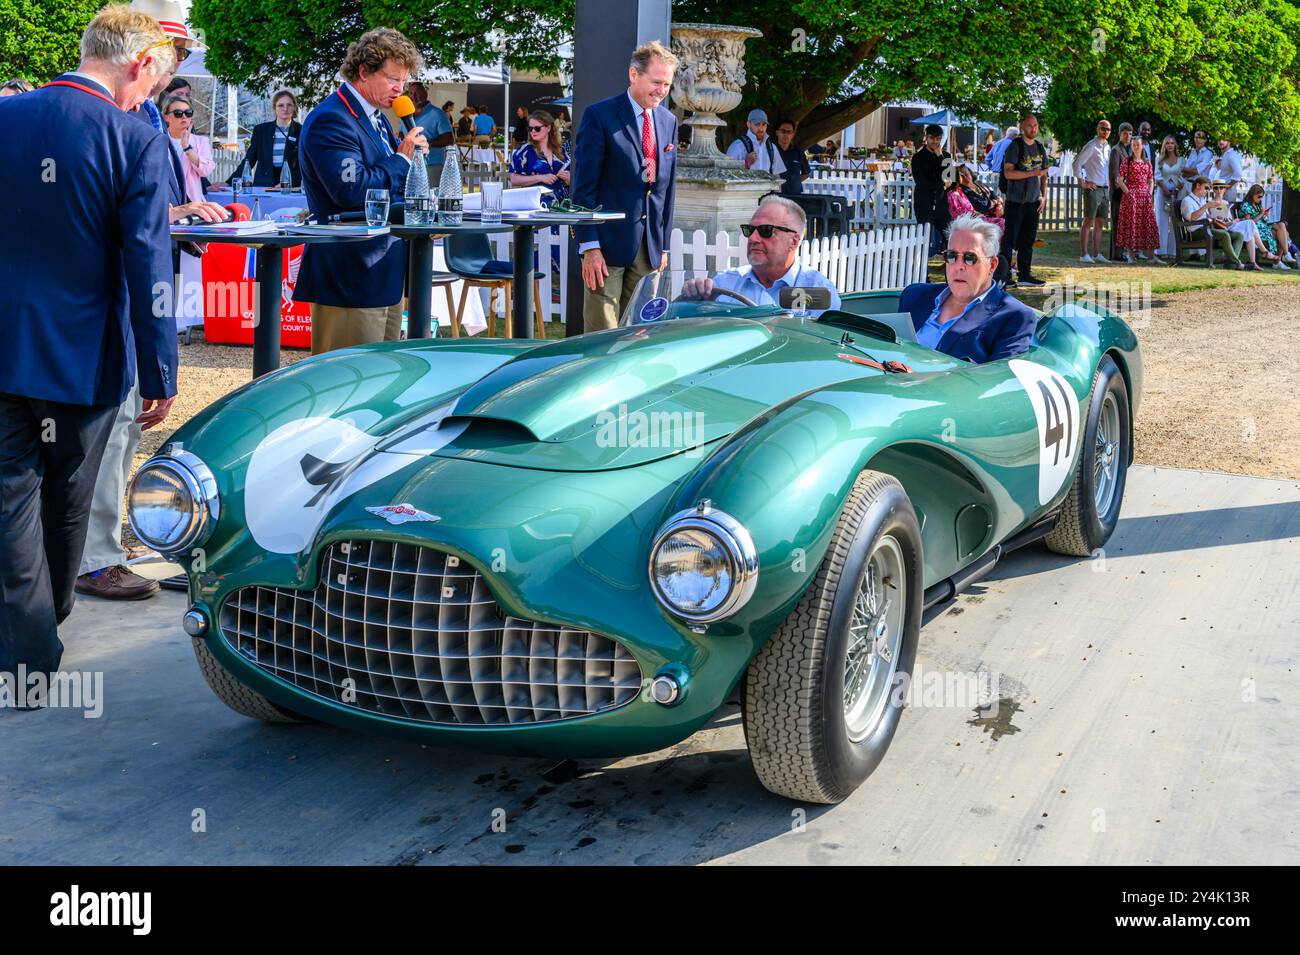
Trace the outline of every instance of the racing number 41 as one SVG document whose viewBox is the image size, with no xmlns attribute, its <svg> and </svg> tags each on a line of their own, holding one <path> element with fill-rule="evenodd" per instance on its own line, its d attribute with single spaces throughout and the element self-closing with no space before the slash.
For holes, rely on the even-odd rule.
<svg viewBox="0 0 1300 955">
<path fill-rule="evenodd" d="M 1046 426 L 1043 438 L 1043 450 L 1051 449 L 1053 453 L 1053 466 L 1059 464 L 1062 448 L 1061 443 L 1063 439 L 1066 451 L 1073 447 L 1073 409 L 1062 384 L 1059 380 L 1053 378 L 1052 383 L 1061 393 L 1061 402 L 1060 406 L 1046 383 L 1041 380 L 1037 383 L 1043 399 Z M 1064 417 L 1060 411 L 1064 408 Z"/>
</svg>

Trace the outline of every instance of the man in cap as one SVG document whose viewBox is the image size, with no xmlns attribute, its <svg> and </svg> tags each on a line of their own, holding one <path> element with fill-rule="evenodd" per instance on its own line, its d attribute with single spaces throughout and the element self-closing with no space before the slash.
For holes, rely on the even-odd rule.
<svg viewBox="0 0 1300 955">
<path fill-rule="evenodd" d="M 0 169 L 0 312 L 5 318 L 6 347 L 0 350 L 0 673 L 56 671 L 63 651 L 56 629 L 71 611 L 93 493 L 104 448 L 120 407 L 136 381 L 144 403 L 136 422 L 147 429 L 164 421 L 176 392 L 177 340 L 173 315 L 160 291 L 169 285 L 168 193 L 158 185 L 168 177 L 168 140 L 122 112 L 136 107 L 174 66 L 174 47 L 153 19 L 119 4 L 102 9 L 82 34 L 80 67 L 30 94 L 5 100 L 0 107 Z M 50 129 L 93 130 L 93 135 L 50 136 Z M 113 511 L 118 520 L 122 493 L 119 486 Z"/>
<path fill-rule="evenodd" d="M 122 541 L 122 502 L 142 433 L 142 401 L 138 386 L 132 386 L 115 415 L 105 446 L 91 500 L 84 546 L 75 587 L 77 593 L 109 599 L 130 600 L 147 598 L 159 592 L 159 583 L 130 571 Z M 182 61 L 198 41 L 189 30 L 177 0 L 135 0 L 128 9 L 156 20 L 174 49 L 174 61 L 159 73 L 148 95 L 131 114 L 166 136 L 165 126 L 153 98 L 167 88 Z M 168 196 L 170 221 L 193 213 L 206 221 L 221 221 L 225 211 L 211 202 L 185 202 L 184 173 L 173 148 L 166 149 L 166 164 L 156 186 Z M 180 266 L 174 255 L 176 250 L 169 241 L 166 245 L 173 262 L 171 276 L 177 276 Z M 180 290 L 170 284 L 173 303 Z"/>
<path fill-rule="evenodd" d="M 746 135 L 732 142 L 727 151 L 727 157 L 744 162 L 745 168 L 769 173 L 775 176 L 782 176 L 786 171 L 786 166 L 774 141 L 768 134 L 768 116 L 762 109 L 753 109 L 748 116 Z"/>
</svg>

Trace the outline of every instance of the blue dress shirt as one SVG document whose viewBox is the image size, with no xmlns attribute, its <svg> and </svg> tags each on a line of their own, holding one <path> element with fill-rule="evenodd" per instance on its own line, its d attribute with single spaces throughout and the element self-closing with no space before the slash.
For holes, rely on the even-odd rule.
<svg viewBox="0 0 1300 955">
<path fill-rule="evenodd" d="M 831 291 L 831 309 L 839 309 L 841 304 L 839 293 L 829 279 L 817 270 L 803 266 L 800 260 L 796 257 L 790 269 L 769 288 L 764 287 L 753 273 L 753 268 L 748 265 L 715 275 L 713 281 L 715 287 L 734 290 L 759 304 L 779 305 L 779 290 L 784 287 L 806 287 L 826 288 Z M 821 314 L 821 310 L 807 310 L 806 314 L 815 316 Z"/>
<path fill-rule="evenodd" d="M 933 309 L 929 317 L 917 332 L 917 342 L 927 348 L 936 349 L 938 344 L 944 333 L 950 326 L 968 313 L 976 304 L 981 302 L 993 289 L 997 283 L 992 283 L 986 291 L 970 301 L 961 313 L 948 322 L 940 322 L 939 318 L 942 307 L 950 296 L 950 289 L 946 288 L 937 296 Z"/>
</svg>

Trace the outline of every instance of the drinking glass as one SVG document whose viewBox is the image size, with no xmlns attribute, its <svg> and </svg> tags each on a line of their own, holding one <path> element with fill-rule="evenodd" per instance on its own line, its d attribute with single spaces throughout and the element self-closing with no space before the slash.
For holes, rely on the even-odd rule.
<svg viewBox="0 0 1300 955">
<path fill-rule="evenodd" d="M 485 223 L 496 223 L 502 221 L 503 183 L 489 180 L 481 183 L 481 221 Z"/>
<path fill-rule="evenodd" d="M 382 226 L 388 223 L 390 199 L 389 191 L 385 189 L 370 189 L 366 191 L 365 208 L 367 226 L 376 227 Z"/>
</svg>

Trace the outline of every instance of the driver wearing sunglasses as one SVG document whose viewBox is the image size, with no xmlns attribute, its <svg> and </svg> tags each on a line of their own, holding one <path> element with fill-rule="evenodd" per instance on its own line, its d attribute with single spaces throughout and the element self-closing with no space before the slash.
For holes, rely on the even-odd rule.
<svg viewBox="0 0 1300 955">
<path fill-rule="evenodd" d="M 683 284 L 680 299 L 709 299 L 716 288 L 733 290 L 758 303 L 779 304 L 779 294 L 782 287 L 825 288 L 830 289 L 832 310 L 840 308 L 840 297 L 832 282 L 815 269 L 803 265 L 798 258 L 798 249 L 806 231 L 806 215 L 798 204 L 781 196 L 769 195 L 762 200 L 748 224 L 740 226 L 746 241 L 747 266 L 720 273 L 711 278 L 689 279 Z M 819 315 L 821 310 L 808 310 L 809 315 Z"/>
<path fill-rule="evenodd" d="M 944 254 L 946 283 L 914 283 L 903 290 L 899 302 L 899 311 L 910 313 L 919 344 L 977 364 L 1022 354 L 1030 348 L 1037 322 L 1037 313 L 1010 295 L 994 280 L 1002 229 L 978 215 L 969 212 L 954 219 L 948 228 L 948 246 Z"/>
</svg>

